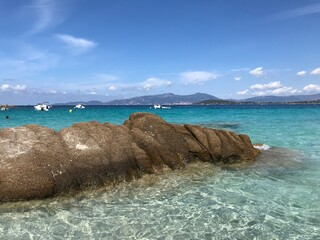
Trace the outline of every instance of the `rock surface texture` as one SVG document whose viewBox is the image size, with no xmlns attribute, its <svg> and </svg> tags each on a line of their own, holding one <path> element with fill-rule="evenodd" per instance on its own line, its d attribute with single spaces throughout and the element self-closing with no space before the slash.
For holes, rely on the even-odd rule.
<svg viewBox="0 0 320 240">
<path fill-rule="evenodd" d="M 157 173 L 165 168 L 176 169 L 183 168 L 191 161 L 202 161 L 220 164 L 230 164 L 245 161 L 253 161 L 260 151 L 255 149 L 247 135 L 238 135 L 232 132 L 211 129 L 190 125 L 176 125 L 167 123 L 158 116 L 146 113 L 135 113 L 123 125 L 118 126 L 107 123 L 102 124 L 95 122 L 79 123 L 58 132 L 48 128 L 35 125 L 30 125 L 0 130 L 0 201 L 12 201 L 45 198 L 61 194 L 67 194 L 90 188 L 139 178 L 145 174 Z"/>
</svg>

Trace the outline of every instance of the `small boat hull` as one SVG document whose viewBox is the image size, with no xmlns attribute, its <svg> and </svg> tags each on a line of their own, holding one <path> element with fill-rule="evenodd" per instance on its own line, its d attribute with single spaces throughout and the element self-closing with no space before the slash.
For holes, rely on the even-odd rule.
<svg viewBox="0 0 320 240">
<path fill-rule="evenodd" d="M 50 111 L 48 110 L 52 107 L 50 105 L 43 103 L 42 104 L 38 104 L 34 106 L 34 109 L 38 111 Z"/>
<path fill-rule="evenodd" d="M 73 108 L 78 109 L 85 109 L 85 105 L 84 107 L 82 104 L 78 104 Z"/>
</svg>

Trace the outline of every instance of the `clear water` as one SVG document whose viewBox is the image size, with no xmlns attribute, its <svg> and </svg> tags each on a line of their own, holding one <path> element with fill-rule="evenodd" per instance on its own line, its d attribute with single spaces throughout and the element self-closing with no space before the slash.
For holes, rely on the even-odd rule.
<svg viewBox="0 0 320 240">
<path fill-rule="evenodd" d="M 10 127 L 33 123 L 44 125 L 58 130 L 71 125 L 76 122 L 95 120 L 101 122 L 120 124 L 133 112 L 152 112 L 159 115 L 169 122 L 198 124 L 208 127 L 222 128 L 241 133 L 249 134 L 253 142 L 265 143 L 273 147 L 263 153 L 254 165 L 221 168 L 208 164 L 192 164 L 182 171 L 169 171 L 161 175 L 147 176 L 137 181 L 121 184 L 112 188 L 106 188 L 82 193 L 74 197 L 61 197 L 52 199 L 13 203 L 0 203 L 0 239 L 320 239 L 320 108 L 313 106 L 240 106 L 196 107 L 186 106 L 160 110 L 155 110 L 145 106 L 140 107 L 93 107 L 69 113 L 67 107 L 56 107 L 47 112 L 37 112 L 30 108 L 21 108 L 11 109 L 7 112 L 0 112 L 0 128 Z M 10 116 L 9 120 L 4 119 L 6 115 Z"/>
</svg>

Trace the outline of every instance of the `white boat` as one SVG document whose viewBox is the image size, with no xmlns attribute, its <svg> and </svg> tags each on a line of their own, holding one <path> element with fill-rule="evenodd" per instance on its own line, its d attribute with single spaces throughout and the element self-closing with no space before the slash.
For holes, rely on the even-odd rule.
<svg viewBox="0 0 320 240">
<path fill-rule="evenodd" d="M 154 107 L 154 109 L 169 109 L 172 107 L 163 106 L 159 104 L 155 104 Z"/>
<path fill-rule="evenodd" d="M 51 108 L 51 104 L 50 106 L 49 104 L 45 102 L 46 103 L 38 103 L 38 104 L 34 106 L 34 109 L 38 111 L 47 111 Z"/>
<path fill-rule="evenodd" d="M 78 104 L 73 108 L 80 109 L 84 109 L 86 107 L 81 104 Z"/>
<path fill-rule="evenodd" d="M 8 107 L 1 107 L 0 110 L 3 111 L 7 111 L 8 109 Z"/>
</svg>

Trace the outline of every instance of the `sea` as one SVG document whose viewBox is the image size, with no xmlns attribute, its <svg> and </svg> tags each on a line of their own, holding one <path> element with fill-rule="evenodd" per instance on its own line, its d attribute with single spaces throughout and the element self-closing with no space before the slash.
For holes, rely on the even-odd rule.
<svg viewBox="0 0 320 240">
<path fill-rule="evenodd" d="M 36 111 L 31 107 L 16 107 L 0 113 L 0 128 L 8 128 L 31 124 L 38 124 L 58 131 L 75 123 L 91 121 L 108 122 L 118 125 L 122 124 L 134 112 L 149 112 L 160 116 L 168 122 L 178 124 L 193 124 L 211 128 L 224 129 L 249 135 L 253 143 L 265 144 L 271 147 L 263 151 L 255 163 L 241 166 L 217 166 L 207 163 L 194 163 L 181 170 L 169 171 L 156 175 L 147 175 L 140 179 L 132 182 L 81 192 L 75 196 L 9 203 L 0 203 L 0 239 L 78 239 L 220 239 L 302 239 L 320 239 L 320 107 L 316 105 L 252 105 L 240 106 L 171 106 L 171 109 L 154 109 L 150 106 L 88 106 L 84 109 L 76 109 L 66 106 L 55 106 L 47 112 Z"/>
</svg>

